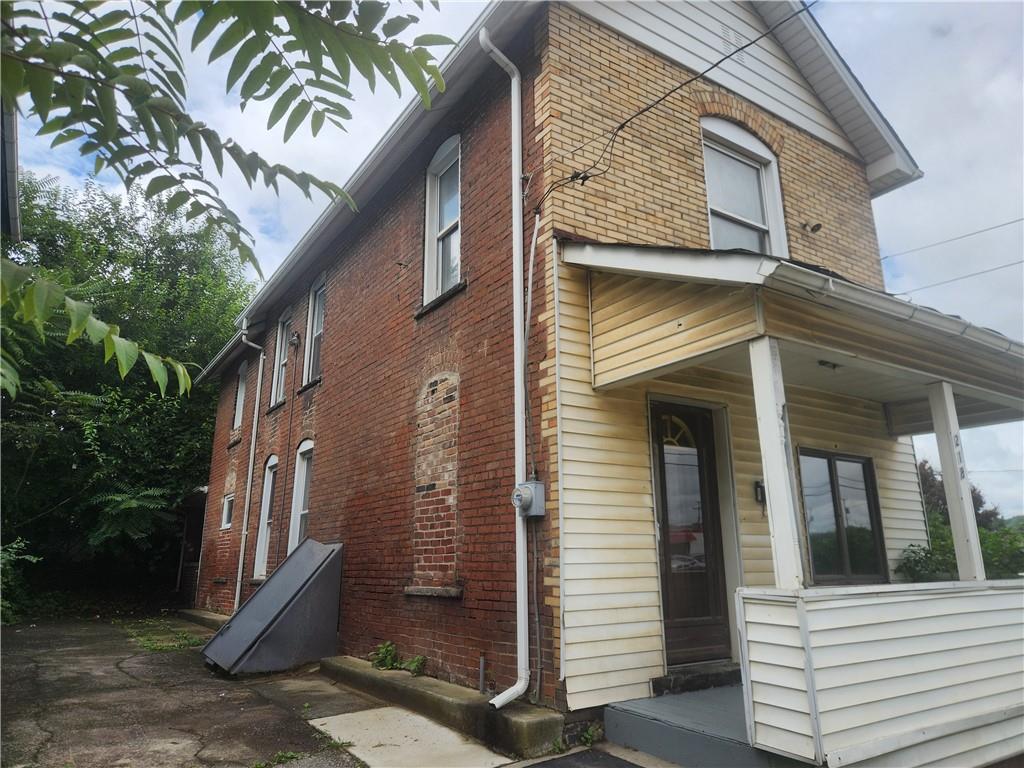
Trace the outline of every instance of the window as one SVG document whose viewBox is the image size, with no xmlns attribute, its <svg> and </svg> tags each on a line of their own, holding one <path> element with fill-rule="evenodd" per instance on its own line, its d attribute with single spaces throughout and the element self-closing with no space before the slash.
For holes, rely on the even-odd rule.
<svg viewBox="0 0 1024 768">
<path fill-rule="evenodd" d="M 254 572 L 254 578 L 264 578 L 267 572 L 269 541 L 272 524 L 272 512 L 276 493 L 278 462 L 277 456 L 271 455 L 266 462 L 265 468 L 255 555 Z"/>
<path fill-rule="evenodd" d="M 887 581 L 887 571 L 873 468 L 870 459 L 808 450 L 800 450 L 800 473 L 813 583 L 865 583 Z"/>
<path fill-rule="evenodd" d="M 326 287 L 322 279 L 313 288 L 310 293 L 308 318 L 306 334 L 307 342 L 305 354 L 304 375 L 304 383 L 309 383 L 320 378 L 322 372 L 321 363 L 321 355 L 324 323 L 326 292 Z"/>
<path fill-rule="evenodd" d="M 718 250 L 743 249 L 788 258 L 781 193 L 776 158 L 769 148 L 756 138 L 735 124 L 719 118 L 704 118 L 701 123 L 704 143 L 705 172 L 712 248 Z"/>
<path fill-rule="evenodd" d="M 222 512 L 221 529 L 226 529 L 231 527 L 233 515 L 234 499 L 234 495 L 228 495 L 223 498 L 222 505 Z"/>
<path fill-rule="evenodd" d="M 297 453 L 291 518 L 289 532 L 288 551 L 289 555 L 306 537 L 312 472 L 313 468 L 313 440 L 304 440 L 299 446 Z"/>
<path fill-rule="evenodd" d="M 274 374 L 272 382 L 271 405 L 284 401 L 287 383 L 286 376 L 290 342 L 292 327 L 290 318 L 281 320 L 278 325 L 278 331 L 276 345 Z"/>
<path fill-rule="evenodd" d="M 248 361 L 243 361 L 239 367 L 237 376 L 233 422 L 232 423 L 232 429 L 236 429 L 241 426 L 243 418 L 243 413 L 246 390 L 246 381 L 248 369 Z"/>
<path fill-rule="evenodd" d="M 424 268 L 424 305 L 458 285 L 461 278 L 460 265 L 460 152 L 459 135 L 445 141 L 437 151 L 427 170 L 426 209 L 426 234 Z"/>
</svg>

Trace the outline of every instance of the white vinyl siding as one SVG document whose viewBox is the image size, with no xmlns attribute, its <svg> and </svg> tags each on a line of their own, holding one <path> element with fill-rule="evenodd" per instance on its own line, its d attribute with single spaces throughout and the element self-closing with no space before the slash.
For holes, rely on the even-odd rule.
<svg viewBox="0 0 1024 768">
<path fill-rule="evenodd" d="M 645 2 L 618 0 L 575 0 L 569 5 L 599 22 L 695 72 L 702 70 L 732 51 L 765 32 L 769 28 L 748 2 Z M 705 77 L 832 145 L 855 156 L 857 152 L 835 120 L 781 46 L 770 36 L 725 62 Z"/>
<path fill-rule="evenodd" d="M 955 765 L 978 765 L 1019 752 L 1024 694 L 1024 657 L 1021 653 L 1021 630 L 1024 625 L 1024 584 L 1011 582 L 976 582 L 803 590 L 796 595 L 757 589 L 742 590 L 748 687 L 752 694 L 754 743 L 758 746 L 813 758 L 814 727 L 804 701 L 815 701 L 821 751 L 830 766 L 901 765 L 911 767 L 946 760 Z M 790 712 L 784 721 L 761 702 L 767 701 Z"/>
<path fill-rule="evenodd" d="M 590 294 L 585 270 L 558 264 L 558 384 L 561 473 L 559 487 L 563 521 L 562 565 L 566 688 L 570 710 L 650 695 L 649 681 L 664 663 L 647 406 L 648 393 L 726 406 L 740 545 L 742 584 L 752 587 L 774 585 L 770 534 L 764 510 L 754 497 L 754 483 L 763 476 L 750 376 L 697 367 L 615 389 L 594 390 L 591 377 L 591 328 L 596 332 L 602 318 L 591 319 Z M 889 437 L 882 404 L 801 387 L 798 382 L 786 382 L 793 446 L 836 450 L 873 459 L 890 572 L 905 546 L 928 541 L 911 439 Z M 664 290 L 677 295 L 697 286 L 662 280 Z M 617 277 L 625 295 L 631 291 L 630 279 Z"/>
</svg>

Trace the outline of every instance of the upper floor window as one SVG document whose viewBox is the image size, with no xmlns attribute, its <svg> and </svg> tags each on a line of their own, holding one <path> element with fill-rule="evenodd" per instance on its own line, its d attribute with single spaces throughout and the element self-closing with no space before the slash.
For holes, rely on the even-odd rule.
<svg viewBox="0 0 1024 768">
<path fill-rule="evenodd" d="M 234 495 L 226 495 L 222 501 L 222 510 L 221 529 L 226 529 L 230 528 L 232 524 L 234 503 Z"/>
<path fill-rule="evenodd" d="M 243 361 L 238 368 L 237 377 L 232 429 L 236 429 L 241 426 L 243 418 L 243 412 L 246 393 L 246 381 L 248 370 L 248 361 Z"/>
<path fill-rule="evenodd" d="M 311 482 L 313 467 L 313 441 L 308 439 L 301 442 L 298 448 L 296 460 L 291 518 L 289 530 L 288 549 L 289 554 L 306 538 L 308 521 Z"/>
<path fill-rule="evenodd" d="M 290 343 L 289 343 L 292 331 L 291 318 L 280 320 L 278 327 L 276 344 L 274 368 L 271 391 L 271 405 L 284 401 L 287 381 L 286 377 Z"/>
<path fill-rule="evenodd" d="M 814 584 L 833 583 L 865 583 L 886 581 L 887 567 L 882 536 L 880 514 L 872 462 L 867 458 L 803 449 L 799 454 L 801 486 L 812 575 Z"/>
<path fill-rule="evenodd" d="M 310 293 L 306 336 L 307 342 L 305 354 L 304 377 L 304 383 L 309 383 L 320 378 L 322 371 L 321 359 L 324 324 L 326 293 L 326 285 L 322 278 L 313 287 Z"/>
<path fill-rule="evenodd" d="M 461 279 L 460 266 L 460 137 L 456 135 L 446 140 L 437 151 L 427 170 L 426 205 L 426 234 L 424 268 L 424 305 L 457 285 Z"/>
<path fill-rule="evenodd" d="M 741 249 L 788 258 L 780 184 L 776 158 L 770 149 L 761 141 L 735 124 L 719 118 L 704 118 L 701 122 L 704 146 L 705 172 L 712 248 L 718 250 Z"/>
</svg>

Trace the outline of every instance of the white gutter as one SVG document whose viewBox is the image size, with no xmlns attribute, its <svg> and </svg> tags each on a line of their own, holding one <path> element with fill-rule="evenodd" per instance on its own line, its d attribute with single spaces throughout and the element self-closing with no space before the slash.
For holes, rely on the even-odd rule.
<svg viewBox="0 0 1024 768">
<path fill-rule="evenodd" d="M 256 388 L 254 401 L 244 506 L 234 600 L 233 611 L 237 611 L 239 607 L 243 578 L 244 560 L 246 551 L 251 493 L 254 473 L 255 455 L 261 399 L 262 382 L 265 363 L 265 352 L 263 347 L 248 340 L 248 316 L 242 319 L 242 327 L 240 333 L 240 341 L 244 344 L 260 351 Z"/>
<path fill-rule="evenodd" d="M 513 313 L 514 397 L 514 478 L 517 486 L 526 481 L 525 408 L 525 352 L 524 297 L 522 165 L 522 122 L 521 77 L 517 68 L 491 41 L 486 28 L 482 27 L 479 32 L 479 41 L 482 48 L 510 76 L 511 126 L 511 156 Z M 525 518 L 513 507 L 515 518 L 516 630 L 517 679 L 514 685 L 492 699 L 489 704 L 498 709 L 524 694 L 528 688 L 530 677 L 528 629 L 528 613 L 526 525 Z"/>
</svg>

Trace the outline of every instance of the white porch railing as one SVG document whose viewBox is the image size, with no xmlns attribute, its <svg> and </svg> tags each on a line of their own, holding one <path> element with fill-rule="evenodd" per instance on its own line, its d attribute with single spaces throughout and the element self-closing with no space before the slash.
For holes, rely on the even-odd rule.
<svg viewBox="0 0 1024 768">
<path fill-rule="evenodd" d="M 736 594 L 748 736 L 753 746 L 833 768 L 852 765 L 889 765 L 914 766 L 945 758 L 964 766 L 986 764 L 1024 751 L 1024 580 L 1012 580 L 800 589 L 740 588 Z"/>
</svg>

